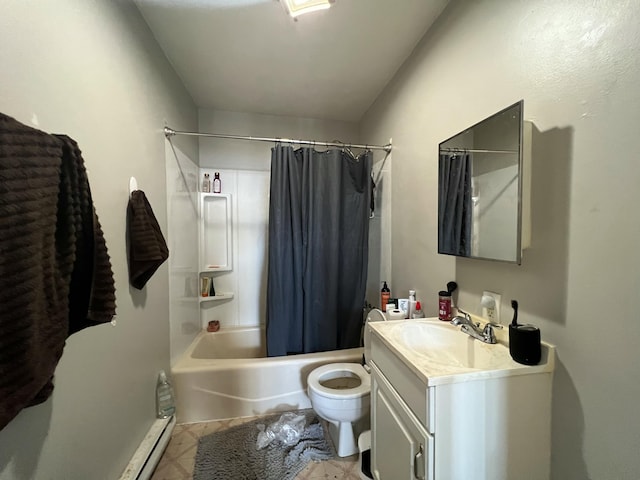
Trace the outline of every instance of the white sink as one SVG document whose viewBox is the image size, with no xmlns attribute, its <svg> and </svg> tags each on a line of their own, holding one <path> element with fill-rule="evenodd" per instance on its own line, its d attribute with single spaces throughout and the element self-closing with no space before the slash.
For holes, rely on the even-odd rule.
<svg viewBox="0 0 640 480">
<path fill-rule="evenodd" d="M 447 383 L 472 379 L 478 377 L 496 377 L 508 375 L 519 375 L 553 370 L 554 363 L 553 346 L 542 343 L 542 358 L 540 364 L 535 366 L 525 366 L 514 361 L 510 356 L 508 344 L 504 343 L 488 344 L 475 339 L 461 331 L 459 327 L 434 319 L 423 319 L 419 320 L 405 320 L 370 323 L 372 330 L 408 365 L 430 384 Z"/>
<path fill-rule="evenodd" d="M 397 340 L 417 354 L 437 363 L 475 369 L 486 369 L 508 368 L 512 366 L 512 360 L 507 346 L 500 344 L 487 344 L 473 338 L 465 333 L 461 332 L 459 328 L 444 322 L 437 323 L 425 321 L 406 323 L 395 333 Z"/>
</svg>

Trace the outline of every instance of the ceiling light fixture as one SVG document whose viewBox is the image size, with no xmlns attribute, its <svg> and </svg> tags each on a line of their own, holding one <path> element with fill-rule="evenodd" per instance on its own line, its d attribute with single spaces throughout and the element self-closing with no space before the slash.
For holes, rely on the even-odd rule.
<svg viewBox="0 0 640 480">
<path fill-rule="evenodd" d="M 330 0 L 282 0 L 282 2 L 287 10 L 287 11 L 291 17 L 295 18 L 300 15 L 330 8 Z"/>
</svg>

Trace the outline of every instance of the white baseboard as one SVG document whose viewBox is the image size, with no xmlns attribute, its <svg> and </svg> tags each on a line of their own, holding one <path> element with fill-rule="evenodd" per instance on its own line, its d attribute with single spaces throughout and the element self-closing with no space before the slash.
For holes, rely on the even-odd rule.
<svg viewBox="0 0 640 480">
<path fill-rule="evenodd" d="M 176 424 L 175 415 L 165 419 L 159 419 L 155 421 L 142 441 L 133 456 L 119 480 L 148 480 L 151 476 L 161 457 L 171 437 L 171 434 Z"/>
</svg>

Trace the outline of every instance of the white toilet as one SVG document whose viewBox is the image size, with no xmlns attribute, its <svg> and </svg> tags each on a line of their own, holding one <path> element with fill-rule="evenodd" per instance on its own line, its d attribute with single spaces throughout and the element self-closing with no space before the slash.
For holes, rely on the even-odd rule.
<svg viewBox="0 0 640 480">
<path fill-rule="evenodd" d="M 307 377 L 308 393 L 313 409 L 320 417 L 329 422 L 329 432 L 339 456 L 344 457 L 352 455 L 359 452 L 356 440 L 358 433 L 358 423 L 367 423 L 370 409 L 370 375 L 360 363 L 334 363 L 315 368 Z M 372 309 L 367 316 L 366 322 L 381 321 L 387 320 L 385 316 L 379 309 Z M 368 332 L 365 324 L 364 337 L 365 363 L 368 363 L 370 349 Z"/>
</svg>

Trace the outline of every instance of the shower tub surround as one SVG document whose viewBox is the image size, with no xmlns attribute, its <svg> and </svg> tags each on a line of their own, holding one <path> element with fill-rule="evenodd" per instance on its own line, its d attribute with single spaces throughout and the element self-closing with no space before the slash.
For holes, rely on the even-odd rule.
<svg viewBox="0 0 640 480">
<path fill-rule="evenodd" d="M 181 424 L 261 415 L 274 412 L 312 408 L 306 392 L 308 374 L 316 367 L 330 363 L 345 362 L 360 362 L 363 354 L 363 348 L 266 358 L 265 327 L 223 327 L 217 332 L 201 331 L 171 370 L 176 398 L 177 421 Z"/>
</svg>

